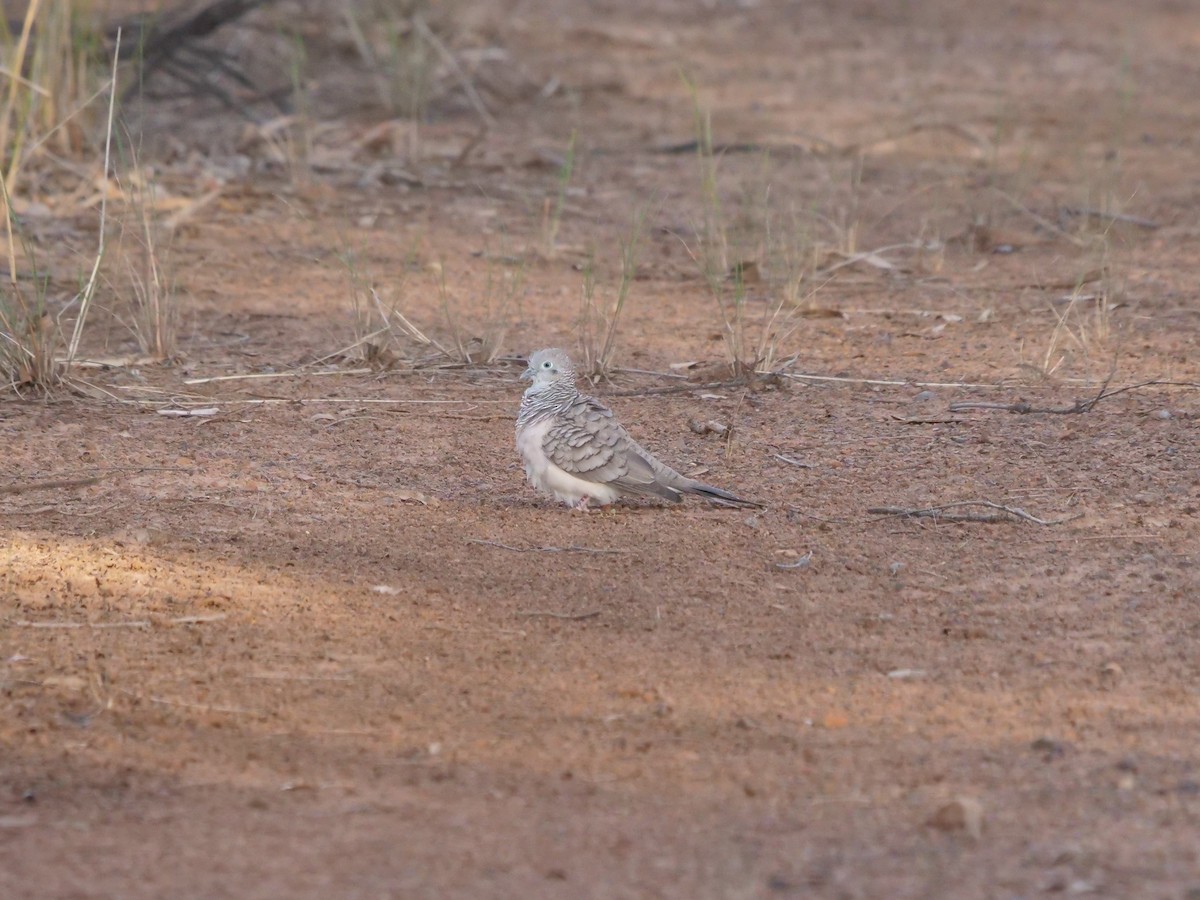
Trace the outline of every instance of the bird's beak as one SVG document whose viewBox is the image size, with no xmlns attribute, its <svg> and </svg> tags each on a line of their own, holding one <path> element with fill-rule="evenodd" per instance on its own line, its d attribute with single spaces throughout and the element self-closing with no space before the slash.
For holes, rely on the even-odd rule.
<svg viewBox="0 0 1200 900">
<path fill-rule="evenodd" d="M 527 367 L 519 377 L 519 380 L 523 382 L 526 381 L 532 382 L 535 377 L 535 372 L 531 367 Z"/>
</svg>

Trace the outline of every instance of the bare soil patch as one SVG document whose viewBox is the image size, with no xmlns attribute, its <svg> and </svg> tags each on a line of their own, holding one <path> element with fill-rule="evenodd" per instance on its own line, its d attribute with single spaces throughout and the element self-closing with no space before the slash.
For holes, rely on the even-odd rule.
<svg viewBox="0 0 1200 900">
<path fill-rule="evenodd" d="M 142 111 L 162 181 L 185 199 L 221 189 L 180 228 L 170 250 L 184 300 L 180 363 L 88 370 L 89 395 L 0 401 L 0 895 L 7 897 L 1026 897 L 1047 893 L 1178 898 L 1200 895 L 1200 537 L 1198 209 L 1200 22 L 1186 3 L 1057 3 L 536 3 L 464 6 L 452 43 L 495 121 L 489 127 L 451 76 L 419 129 L 385 111 L 333 25 L 310 30 L 316 131 L 301 176 L 212 97 L 157 101 Z M 676 467 L 768 505 L 762 512 L 643 504 L 578 515 L 532 495 L 512 449 L 520 356 L 540 346 L 573 346 L 588 258 L 604 291 L 614 288 L 621 243 L 649 197 L 640 266 L 619 331 L 619 373 L 596 389 L 643 442 Z M 703 209 L 691 98 L 681 68 L 711 112 L 725 217 L 753 229 L 765 184 L 786 228 L 808 235 L 824 275 L 781 350 L 796 361 L 767 384 L 724 384 L 723 320 L 690 253 Z M 354 345 L 353 280 L 374 284 L 438 341 L 499 346 L 491 365 L 365 367 Z M 55 216 L 31 224 L 55 283 L 67 289 L 95 243 L 94 215 Z M 971 500 L 1018 508 L 1042 520 L 956 521 L 868 513 L 878 507 L 919 510 Z M 950 407 L 967 402 L 1059 407 L 1148 380 L 1076 414 Z M 572 132 L 577 150 L 552 253 L 543 240 Z M 128 332 L 92 332 L 91 357 L 137 358 Z M 746 299 L 753 316 L 771 307 L 770 276 Z M 732 432 L 696 434 L 688 421 L 721 423 Z"/>
</svg>

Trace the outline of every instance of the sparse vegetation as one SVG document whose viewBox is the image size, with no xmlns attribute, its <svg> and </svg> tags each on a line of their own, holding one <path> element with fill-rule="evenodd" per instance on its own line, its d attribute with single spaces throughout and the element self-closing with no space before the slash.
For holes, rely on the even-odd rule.
<svg viewBox="0 0 1200 900">
<path fill-rule="evenodd" d="M 443 262 L 421 264 L 416 253 L 412 251 L 401 271 L 387 288 L 380 288 L 377 279 L 362 269 L 356 253 L 346 250 L 340 257 L 348 275 L 354 330 L 354 342 L 326 358 L 351 356 L 381 370 L 402 364 L 410 367 L 489 365 L 499 355 L 523 287 L 523 268 L 496 262 L 489 265 L 479 301 L 474 298 L 468 305 L 457 301 L 448 284 Z M 417 325 L 406 298 L 419 289 L 428 296 L 436 292 L 441 321 L 440 336 L 431 328 Z"/>
<path fill-rule="evenodd" d="M 164 361 L 176 356 L 180 314 L 179 301 L 170 264 L 170 235 L 156 209 L 154 183 L 150 174 L 135 167 L 117 182 L 124 196 L 124 214 L 119 225 L 119 239 L 113 255 L 120 270 L 108 277 L 108 286 L 113 290 L 118 306 L 116 313 L 135 337 L 143 354 L 154 361 Z"/>
<path fill-rule="evenodd" d="M 702 107 L 692 87 L 702 216 L 696 226 L 694 243 L 680 238 L 695 263 L 720 314 L 724 344 L 734 378 L 751 379 L 773 370 L 786 356 L 786 344 L 800 326 L 802 306 L 811 293 L 814 255 L 808 227 L 795 212 L 780 216 L 769 178 L 744 192 L 735 216 L 728 215 L 719 188 L 718 170 L 719 156 L 714 151 L 711 113 Z M 762 155 L 764 170 L 769 166 L 769 157 Z"/>
<path fill-rule="evenodd" d="M 584 269 L 579 327 L 579 341 L 582 353 L 581 373 L 595 381 L 607 377 L 610 373 L 617 346 L 618 327 L 636 274 L 639 256 L 644 233 L 647 208 L 643 207 L 636 212 L 627 235 L 621 244 L 620 263 L 620 279 L 613 299 L 608 303 L 598 293 L 594 257 L 588 261 Z"/>
<path fill-rule="evenodd" d="M 3 162 L 2 174 L 10 200 L 17 201 L 23 196 L 32 165 L 48 162 L 51 156 L 74 159 L 96 151 L 102 131 L 93 103 L 106 90 L 104 65 L 98 29 L 88 3 L 69 0 L 30 0 L 18 33 L 9 32 L 7 21 L 0 16 L 0 78 L 4 79 L 0 112 L 0 158 Z"/>
<path fill-rule="evenodd" d="M 543 246 L 545 255 L 549 258 L 555 255 L 557 248 L 557 239 L 564 207 L 575 165 L 577 131 L 572 131 L 557 177 L 557 190 L 552 202 L 548 196 L 544 203 L 542 220 Z"/>
<path fill-rule="evenodd" d="M 342 15 L 357 52 L 371 74 L 380 103 L 392 114 L 404 116 L 416 122 L 423 120 L 432 86 L 436 53 L 415 23 L 416 18 L 428 16 L 429 0 L 368 0 L 356 3 L 350 2 L 342 4 Z"/>
<path fill-rule="evenodd" d="M 47 306 L 45 278 L 37 273 L 35 268 L 31 286 L 24 285 L 15 278 L 5 279 L 0 288 L 0 375 L 10 388 L 20 392 L 26 389 L 46 391 L 58 384 L 62 369 L 58 360 L 62 347 L 62 332 Z M 28 257 L 35 263 L 36 259 L 31 252 Z"/>
<path fill-rule="evenodd" d="M 0 117 L 0 191 L 7 252 L 7 277 L 0 303 L 0 362 L 12 387 L 48 390 L 57 384 L 64 373 L 64 338 L 59 316 L 49 307 L 47 277 L 36 269 L 35 241 L 21 237 L 17 219 L 29 196 L 39 191 L 34 176 L 50 178 L 51 173 L 66 172 L 72 181 L 80 181 L 80 172 L 66 160 L 81 158 L 98 147 L 92 103 L 107 87 L 110 98 L 107 126 L 110 136 L 115 90 L 115 60 L 112 81 L 104 84 L 103 71 L 97 64 L 98 33 L 87 4 L 53 0 L 30 0 L 18 35 L 9 32 L 6 21 L 0 19 L 0 72 L 6 80 Z M 79 307 L 70 342 L 66 344 L 65 364 L 74 357 L 94 290 L 104 238 L 91 275 L 77 299 Z M 105 191 L 101 193 L 101 228 L 103 232 Z M 29 285 L 21 283 L 22 266 L 27 272 Z"/>
</svg>

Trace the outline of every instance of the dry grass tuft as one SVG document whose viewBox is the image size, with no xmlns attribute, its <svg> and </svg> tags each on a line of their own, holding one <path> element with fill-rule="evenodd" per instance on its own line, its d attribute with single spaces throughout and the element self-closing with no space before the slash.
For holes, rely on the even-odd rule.
<svg viewBox="0 0 1200 900">
<path fill-rule="evenodd" d="M 347 252 L 341 257 L 349 278 L 354 341 L 317 362 L 338 358 L 363 362 L 376 369 L 481 366 L 492 364 L 498 357 L 524 287 L 523 267 L 490 262 L 484 285 L 472 294 L 470 303 L 460 303 L 447 284 L 444 265 L 436 261 L 420 267 L 414 254 L 410 256 L 400 280 L 388 291 L 381 290 L 371 274 L 362 270 L 356 254 Z M 417 315 L 409 308 L 408 297 L 417 292 L 437 295 L 441 321 L 437 328 L 416 324 Z M 470 319 L 461 312 L 464 305 L 471 306 Z"/>
<path fill-rule="evenodd" d="M 119 181 L 125 199 L 127 216 L 119 223 L 119 237 L 114 254 L 117 271 L 110 280 L 119 303 L 116 315 L 134 335 L 143 354 L 152 360 L 161 362 L 174 358 L 178 351 L 177 341 L 180 321 L 180 305 L 170 267 L 169 232 L 156 208 L 154 183 L 146 172 L 135 168 Z"/>
<path fill-rule="evenodd" d="M 61 381 L 62 367 L 58 360 L 63 344 L 61 330 L 47 309 L 44 283 L 39 282 L 31 289 L 25 288 L 14 279 L 0 286 L 0 376 L 7 380 L 8 386 L 19 393 L 25 390 L 48 391 Z"/>
<path fill-rule="evenodd" d="M 611 303 L 606 303 L 598 297 L 594 261 L 590 260 L 584 270 L 579 327 L 579 341 L 582 359 L 581 374 L 595 382 L 609 376 L 617 347 L 617 333 L 621 317 L 637 272 L 638 258 L 644 230 L 646 211 L 645 207 L 635 214 L 629 234 L 621 245 L 621 274 L 616 294 Z"/>
<path fill-rule="evenodd" d="M 745 191 L 730 213 L 720 193 L 719 158 L 714 152 L 711 116 L 697 101 L 694 88 L 688 83 L 693 92 L 702 213 L 692 243 L 680 237 L 686 251 L 698 267 L 721 317 L 723 340 L 734 378 L 751 380 L 784 366 L 788 344 L 803 322 L 803 312 L 815 293 L 815 254 L 808 223 L 794 211 L 781 213 L 768 176 L 769 157 L 762 156 L 764 183 Z M 854 233 L 848 231 L 844 241 L 851 247 L 855 242 Z"/>
</svg>

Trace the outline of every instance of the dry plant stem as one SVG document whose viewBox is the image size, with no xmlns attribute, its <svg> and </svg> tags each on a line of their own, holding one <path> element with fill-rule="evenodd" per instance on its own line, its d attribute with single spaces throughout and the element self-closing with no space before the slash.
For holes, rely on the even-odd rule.
<svg viewBox="0 0 1200 900">
<path fill-rule="evenodd" d="M 606 554 L 618 555 L 629 552 L 621 549 L 591 548 L 574 545 L 563 547 L 551 546 L 529 547 L 517 547 L 494 541 L 475 539 L 467 539 L 466 543 L 493 547 L 518 553 L 531 552 L 548 552 Z"/>
<path fill-rule="evenodd" d="M 41 481 L 22 484 L 0 485 L 0 495 L 6 495 L 49 490 L 73 488 L 90 486 L 99 483 L 103 476 L 95 476 L 80 479 Z"/>
<path fill-rule="evenodd" d="M 1066 215 L 1079 217 L 1096 218 L 1129 224 L 1149 230 L 1154 230 L 1161 227 L 1158 222 L 1137 216 L 1106 211 L 1089 208 L 1071 207 L 1064 207 L 1063 211 Z"/>
<path fill-rule="evenodd" d="M 19 620 L 9 623 L 14 626 L 38 629 L 83 629 L 150 628 L 154 623 L 149 620 L 133 620 L 122 622 L 84 622 L 62 621 L 40 621 Z M 170 625 L 187 625 L 202 624 L 220 621 L 228 617 L 223 613 L 209 615 L 183 616 L 166 620 Z"/>
<path fill-rule="evenodd" d="M 992 187 L 993 191 L 1013 207 L 1017 211 L 1027 216 L 1044 229 L 1068 241 L 1077 247 L 1085 247 L 1087 242 L 1065 231 L 1050 221 L 1028 209 L 1015 198 L 998 188 Z"/>
<path fill-rule="evenodd" d="M 1134 390 L 1152 386 L 1165 386 L 1195 388 L 1200 388 L 1200 382 L 1180 382 L 1165 380 L 1152 380 L 1125 386 L 1111 391 L 1107 390 L 1107 380 L 1098 395 L 1088 400 L 1077 400 L 1069 406 L 1061 407 L 1035 407 L 1026 401 L 1008 404 L 966 401 L 952 404 L 948 407 L 948 411 L 953 412 L 972 410 L 998 410 L 1018 414 L 1082 414 L 1090 411 L 1101 401 Z"/>
<path fill-rule="evenodd" d="M 975 388 L 998 389 L 1005 386 L 1000 384 L 953 382 L 929 382 L 869 379 L 838 376 L 827 376 L 781 372 L 775 372 L 780 377 L 787 378 L 792 380 L 890 386 L 906 386 L 928 388 Z"/>
<path fill-rule="evenodd" d="M 9 188 L 15 189 L 13 182 L 17 170 L 18 154 L 14 151 L 8 173 L 0 173 L 4 182 L 4 207 L 10 280 L 15 284 L 17 272 L 13 231 L 13 221 Z M 22 71 L 34 20 L 41 0 L 31 0 L 26 15 L 12 62 L 13 73 L 18 73 Z M 15 106 L 20 80 L 11 76 L 4 110 L 0 117 L 0 149 L 6 149 L 9 145 L 9 127 Z"/>
<path fill-rule="evenodd" d="M 469 101 L 486 126 L 491 127 L 495 125 L 495 119 L 487 108 L 470 79 L 453 54 L 428 25 L 420 14 L 415 14 L 412 19 L 413 28 L 442 58 L 458 78 Z"/>
<path fill-rule="evenodd" d="M 148 620 L 135 620 L 124 622 L 103 623 L 81 622 L 44 622 L 19 620 L 10 623 L 15 626 L 38 629 L 80 629 L 84 628 L 99 629 L 130 628 L 148 628 L 152 623 Z"/>
<path fill-rule="evenodd" d="M 774 454 L 774 458 L 789 465 L 808 469 L 812 469 L 816 468 L 816 465 L 811 463 L 807 463 L 782 454 Z"/>
<path fill-rule="evenodd" d="M 572 621 L 579 621 L 597 617 L 602 614 L 602 610 L 597 609 L 585 612 L 572 614 L 549 611 L 540 611 L 536 610 L 524 611 L 518 611 L 517 616 L 525 618 L 541 617 Z"/>
<path fill-rule="evenodd" d="M 237 375 L 217 376 L 184 380 L 185 385 L 194 385 L 239 380 L 288 378 L 299 377 L 344 376 L 366 374 L 372 374 L 374 370 L 367 368 L 316 372 L 300 370 L 291 372 L 273 373 L 253 373 Z"/>
<path fill-rule="evenodd" d="M 432 347 L 448 358 L 452 358 L 453 354 L 442 345 L 422 332 L 396 308 L 392 309 L 390 313 L 386 311 L 376 289 L 372 288 L 371 294 L 377 310 L 382 320 L 390 330 L 391 326 L 391 317 L 395 317 L 399 322 L 401 331 L 414 340 L 423 345 Z"/>
<path fill-rule="evenodd" d="M 68 349 L 66 360 L 68 368 L 74 360 L 82 335 L 88 312 L 96 289 L 99 272 L 105 249 L 106 213 L 113 124 L 117 87 L 117 70 L 121 40 L 121 28 L 116 32 L 110 87 L 110 95 L 107 121 L 98 236 L 98 247 L 91 274 L 80 297 L 80 305 Z"/>
<path fill-rule="evenodd" d="M 650 388 L 627 391 L 608 392 L 607 396 L 616 397 L 634 397 L 679 394 L 703 390 L 725 389 L 744 386 L 745 382 L 742 378 L 733 380 L 672 386 L 673 387 Z"/>
<path fill-rule="evenodd" d="M 962 501 L 931 507 L 914 509 L 890 506 L 868 508 L 867 513 L 888 517 L 913 518 L 928 518 L 952 522 L 1000 523 L 1013 521 L 1011 517 L 1038 525 L 1047 526 L 1063 524 L 1079 518 L 1081 514 L 1055 520 L 1045 520 L 1032 515 L 1020 508 L 1007 506 L 989 501 Z M 999 514 L 948 513 L 947 510 L 971 506 L 979 506 L 998 511 Z"/>
</svg>

